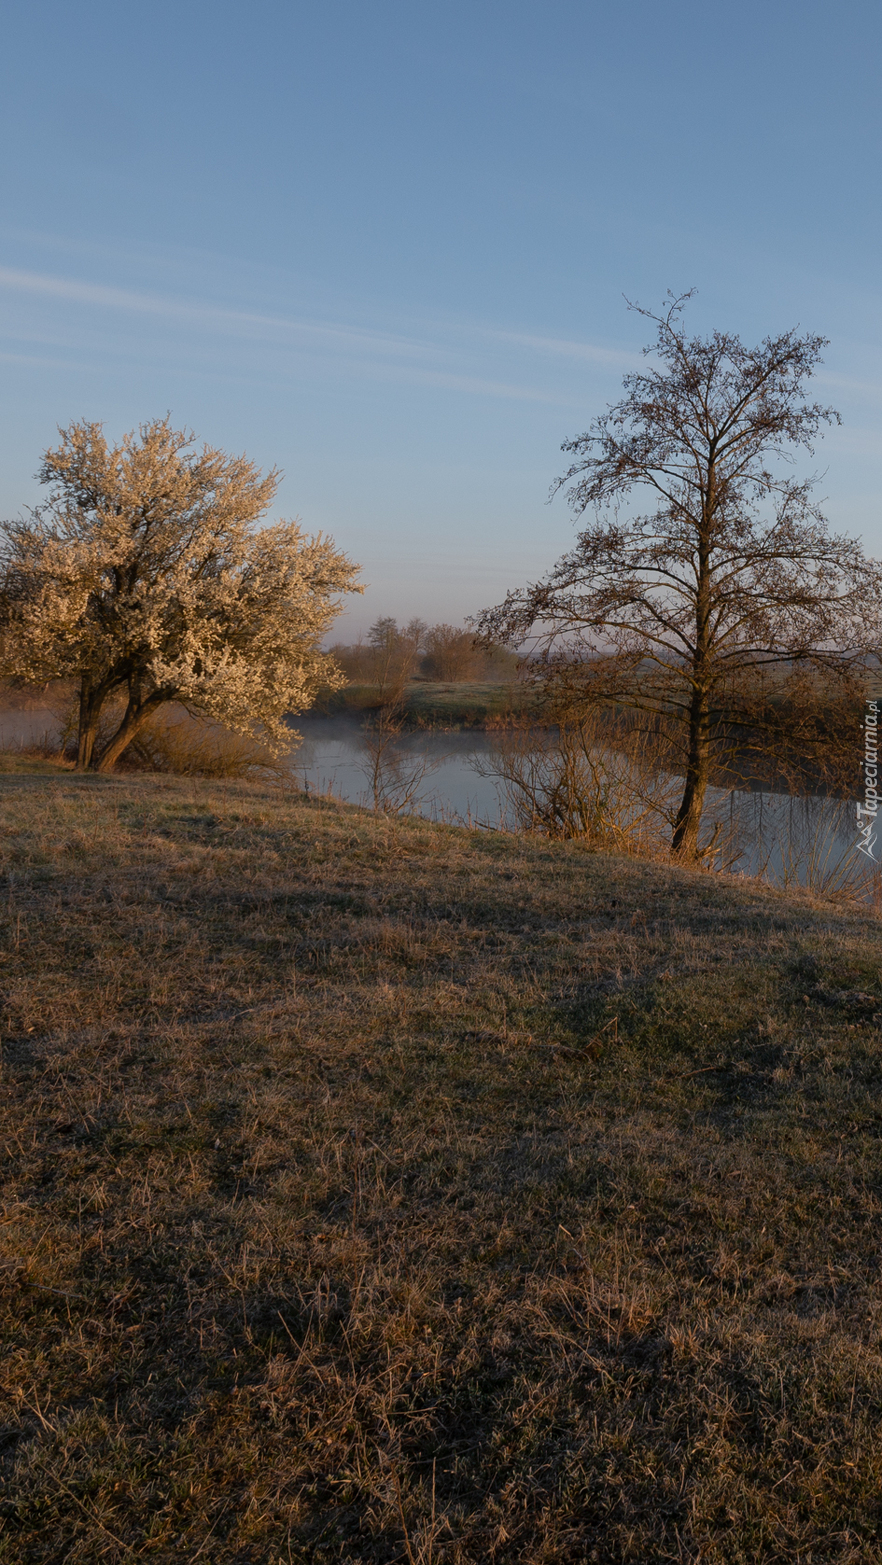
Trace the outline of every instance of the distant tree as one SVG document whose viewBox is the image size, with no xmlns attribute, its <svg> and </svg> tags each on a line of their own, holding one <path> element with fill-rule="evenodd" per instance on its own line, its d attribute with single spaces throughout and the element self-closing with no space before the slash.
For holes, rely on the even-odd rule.
<svg viewBox="0 0 882 1565">
<path fill-rule="evenodd" d="M 758 706 L 750 694 L 760 680 L 766 716 L 775 708 L 774 680 L 807 665 L 835 683 L 879 645 L 882 572 L 849 537 L 833 535 L 812 496 L 813 481 L 787 472 L 794 447 L 811 448 L 821 424 L 840 421 L 834 410 L 806 400 L 803 387 L 817 365 L 825 339 L 788 331 L 749 349 L 734 335 L 718 332 L 705 339 L 687 337 L 680 319 L 687 295 L 672 297 L 660 315 L 640 309 L 655 324 L 654 365 L 625 377 L 623 398 L 563 448 L 574 460 L 551 492 L 565 486 L 577 517 L 592 509 L 595 517 L 545 580 L 509 595 L 503 604 L 482 614 L 477 625 L 486 638 L 519 646 L 532 637 L 544 653 L 546 671 L 582 685 L 601 701 L 630 705 L 675 721 L 682 734 L 683 793 L 672 836 L 673 853 L 690 858 L 699 850 L 699 827 L 715 749 L 732 744 L 732 725 Z M 647 511 L 627 507 L 631 494 L 650 496 Z"/>
<path fill-rule="evenodd" d="M 520 659 L 510 649 L 499 646 L 484 646 L 477 642 L 473 631 L 445 624 L 426 626 L 420 619 L 413 619 L 402 628 L 394 618 L 381 618 L 372 626 L 367 639 L 349 645 L 335 644 L 328 650 L 351 683 L 377 684 L 382 692 L 402 691 L 419 669 L 424 678 L 455 682 L 482 679 L 509 682 L 516 677 Z"/>
<path fill-rule="evenodd" d="M 371 627 L 368 634 L 368 644 L 371 650 L 373 679 L 380 689 L 381 700 L 385 704 L 394 705 L 402 701 L 407 683 L 414 677 L 425 638 L 427 627 L 421 619 L 414 618 L 401 628 L 393 617 L 381 617 Z"/>
<path fill-rule="evenodd" d="M 486 667 L 486 655 L 475 643 L 475 633 L 443 622 L 429 628 L 425 638 L 425 650 L 424 669 L 428 677 L 447 682 L 461 682 L 480 678 Z"/>
<path fill-rule="evenodd" d="M 349 683 L 370 683 L 373 677 L 373 658 L 372 651 L 361 638 L 353 644 L 342 643 L 333 643 L 328 649 L 328 655 L 341 670 Z"/>
<path fill-rule="evenodd" d="M 309 706 L 319 684 L 338 686 L 343 678 L 319 647 L 337 611 L 340 593 L 356 590 L 357 568 L 323 536 L 307 537 L 293 521 L 254 529 L 274 498 L 279 476 L 273 471 L 263 477 L 251 461 L 206 446 L 195 451 L 192 436 L 172 429 L 167 419 L 147 423 L 111 447 L 98 423 L 74 422 L 44 456 L 38 476 L 49 489 L 49 499 L 23 519 L 3 526 L 0 596 L 0 673 L 22 680 L 76 679 L 79 689 L 78 768 L 108 771 L 159 706 L 173 700 L 282 751 L 292 742 L 284 717 Z M 119 705 L 123 708 L 106 733 L 101 717 Z"/>
<path fill-rule="evenodd" d="M 503 645 L 494 643 L 482 646 L 484 657 L 483 678 L 493 682 L 513 682 L 522 670 L 522 661 L 517 652 Z"/>
</svg>

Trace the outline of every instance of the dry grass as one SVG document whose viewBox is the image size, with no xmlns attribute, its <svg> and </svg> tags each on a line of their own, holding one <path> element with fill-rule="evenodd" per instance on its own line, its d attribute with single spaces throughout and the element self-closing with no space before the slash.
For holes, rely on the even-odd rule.
<svg viewBox="0 0 882 1565">
<path fill-rule="evenodd" d="M 116 771 L 140 771 L 225 780 L 250 777 L 280 777 L 287 774 L 287 767 L 258 739 L 234 732 L 204 716 L 192 713 L 172 701 L 159 709 L 142 727 L 122 755 Z M 22 746 L 16 751 L 0 751 L 0 770 L 10 770 L 15 756 L 53 758 L 62 764 L 76 762 L 78 707 L 74 694 L 62 688 L 53 693 L 51 705 L 57 715 L 58 737 L 41 746 Z M 124 702 L 120 699 L 107 703 L 98 727 L 98 744 L 107 743 L 123 716 Z M 292 735 L 292 749 L 297 743 L 296 735 Z"/>
<path fill-rule="evenodd" d="M 882 1555 L 880 1096 L 878 925 L 845 911 L 676 869 L 586 854 L 573 847 L 372 816 L 265 784 L 72 776 L 3 776 L 4 1103 L 6 1172 L 1 1258 L 5 1396 L 0 1561 L 368 1562 L 457 1565 L 497 1562 L 870 1562 Z"/>
<path fill-rule="evenodd" d="M 270 775 L 280 778 L 289 771 L 284 761 L 278 761 L 270 750 L 257 739 L 231 731 L 207 718 L 191 714 L 174 703 L 157 712 L 143 727 L 123 755 L 121 768 L 221 780 Z M 292 734 L 292 748 L 296 741 Z"/>
</svg>

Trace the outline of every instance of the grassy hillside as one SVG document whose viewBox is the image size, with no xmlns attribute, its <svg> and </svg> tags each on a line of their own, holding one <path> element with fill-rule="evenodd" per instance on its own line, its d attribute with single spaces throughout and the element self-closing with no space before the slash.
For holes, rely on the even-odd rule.
<svg viewBox="0 0 882 1565">
<path fill-rule="evenodd" d="M 413 1562 L 859 1562 L 882 1556 L 882 1415 L 880 950 L 878 925 L 855 914 L 692 873 L 416 821 L 394 822 L 266 786 L 146 778 L 82 779 L 63 773 L 2 777 L 3 1102 L 6 1160 L 0 1267 L 5 1396 L 0 1561 Z"/>
</svg>

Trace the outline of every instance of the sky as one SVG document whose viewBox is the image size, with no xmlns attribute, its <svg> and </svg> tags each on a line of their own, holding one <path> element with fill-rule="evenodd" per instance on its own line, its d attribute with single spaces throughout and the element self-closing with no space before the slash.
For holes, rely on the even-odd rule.
<svg viewBox="0 0 882 1565">
<path fill-rule="evenodd" d="M 140 8 L 108 0 L 7 0 L 0 25 L 0 516 L 15 516 L 41 498 L 34 472 L 57 427 L 81 418 L 101 420 L 111 438 L 165 413 L 204 440 L 284 471 L 274 516 L 298 516 L 308 531 L 325 531 L 362 566 L 366 595 L 349 600 L 331 639 L 355 640 L 379 615 L 458 622 L 543 574 L 572 542 L 575 523 L 561 495 L 548 504 L 549 488 L 567 464 L 559 448 L 616 398 L 649 333 L 626 299 L 657 309 L 669 291 L 697 290 L 686 315 L 690 331 L 732 330 L 752 342 L 793 326 L 830 338 L 815 391 L 844 414 L 814 459 L 830 523 L 882 556 L 882 147 L 882 6 L 862 0 L 744 0 L 737 6 L 679 0 L 445 0 L 443 7 L 423 0 L 154 0 Z"/>
</svg>

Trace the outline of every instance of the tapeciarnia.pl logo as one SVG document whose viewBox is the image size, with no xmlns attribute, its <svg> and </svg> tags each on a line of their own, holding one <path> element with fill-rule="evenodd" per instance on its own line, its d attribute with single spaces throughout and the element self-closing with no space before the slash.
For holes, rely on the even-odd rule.
<svg viewBox="0 0 882 1565">
<path fill-rule="evenodd" d="M 870 698 L 862 725 L 863 737 L 863 752 L 861 763 L 863 786 L 863 802 L 857 802 L 858 850 L 876 862 L 875 852 L 876 836 L 875 826 L 878 809 L 878 723 L 880 700 Z"/>
</svg>

